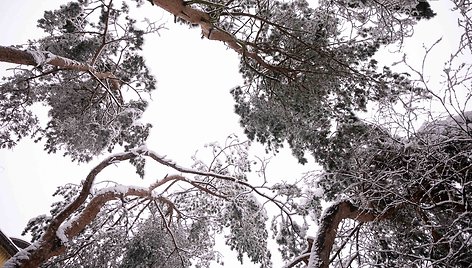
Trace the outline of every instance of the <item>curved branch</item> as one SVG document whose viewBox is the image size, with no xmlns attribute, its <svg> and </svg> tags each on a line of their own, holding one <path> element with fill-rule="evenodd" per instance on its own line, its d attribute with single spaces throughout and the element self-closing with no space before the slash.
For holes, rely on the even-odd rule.
<svg viewBox="0 0 472 268">
<path fill-rule="evenodd" d="M 238 179 L 234 177 L 215 173 L 211 172 L 205 172 L 192 169 L 185 168 L 178 165 L 171 160 L 166 159 L 165 156 L 161 156 L 154 152 L 149 150 L 144 147 L 135 150 L 135 152 L 150 157 L 157 162 L 161 164 L 172 168 L 183 173 L 211 177 L 233 182 L 239 184 L 248 188 L 255 192 L 257 194 L 266 199 L 271 201 L 280 209 L 286 214 L 289 215 L 289 214 L 285 208 L 285 205 L 275 199 L 275 197 L 271 197 L 250 184 L 244 181 Z"/>
<path fill-rule="evenodd" d="M 136 157 L 136 153 L 130 152 L 128 153 L 113 155 L 100 162 L 87 176 L 85 180 L 82 184 L 82 189 L 78 196 L 54 218 L 51 221 L 42 235 L 40 239 L 22 251 L 18 253 L 5 264 L 5 267 L 11 268 L 15 267 L 30 268 L 38 267 L 42 263 L 51 257 L 61 254 L 66 249 L 58 235 L 58 231 L 63 224 L 79 207 L 83 205 L 87 198 L 93 185 L 96 176 L 104 169 L 117 161 L 124 161 Z M 76 232 L 78 228 L 73 231 Z"/>
<path fill-rule="evenodd" d="M 82 184 L 82 189 L 76 198 L 52 219 L 40 239 L 27 248 L 19 252 L 5 264 L 5 267 L 11 268 L 15 267 L 30 268 L 37 267 L 50 258 L 62 254 L 66 249 L 66 242 L 81 233 L 85 228 L 97 215 L 105 204 L 112 200 L 122 198 L 126 196 L 134 196 L 143 198 L 160 199 L 152 192 L 158 187 L 165 184 L 170 181 L 183 181 L 204 192 L 225 199 L 225 196 L 210 190 L 202 186 L 196 181 L 189 180 L 180 175 L 168 176 L 148 187 L 130 187 L 120 185 L 103 189 L 97 192 L 95 196 L 84 206 L 88 198 L 97 175 L 107 167 L 115 163 L 128 160 L 142 156 L 146 156 L 151 158 L 160 164 L 168 166 L 176 170 L 184 173 L 218 178 L 240 184 L 247 187 L 258 194 L 270 200 L 282 209 L 283 207 L 275 198 L 271 198 L 258 190 L 257 188 L 245 182 L 233 177 L 209 172 L 203 172 L 186 168 L 179 166 L 172 161 L 149 150 L 145 147 L 141 147 L 128 152 L 112 155 L 108 157 L 91 170 Z M 72 217 L 82 205 L 84 208 L 77 216 Z"/>
<path fill-rule="evenodd" d="M 290 262 L 283 267 L 284 268 L 290 268 L 294 267 L 299 263 L 303 261 L 307 265 L 311 254 L 311 252 L 313 245 L 314 239 L 311 237 L 307 237 L 307 246 L 303 252 L 298 256 L 296 257 Z"/>
<path fill-rule="evenodd" d="M 312 247 L 308 265 L 309 268 L 319 267 L 320 268 L 327 268 L 329 265 L 329 258 L 337 232 L 338 226 L 341 221 L 345 219 L 351 219 L 361 223 L 367 222 L 384 220 L 389 218 L 396 212 L 396 208 L 390 208 L 385 213 L 379 214 L 375 212 L 357 207 L 348 200 L 344 200 L 333 205 L 327 209 L 321 218 L 321 223 L 319 227 L 318 232 Z"/>
<path fill-rule="evenodd" d="M 118 186 L 105 189 L 105 191 L 101 191 L 94 197 L 90 201 L 84 209 L 79 216 L 69 222 L 67 222 L 60 228 L 64 228 L 63 232 L 68 240 L 76 236 L 83 231 L 86 226 L 95 218 L 102 208 L 107 202 L 129 196 L 142 197 L 151 197 L 151 192 L 147 188 L 137 187 L 128 187 Z"/>
</svg>

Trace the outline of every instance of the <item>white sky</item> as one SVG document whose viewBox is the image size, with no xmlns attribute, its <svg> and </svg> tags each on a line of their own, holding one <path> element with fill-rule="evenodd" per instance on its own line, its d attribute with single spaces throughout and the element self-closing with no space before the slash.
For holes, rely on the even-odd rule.
<svg viewBox="0 0 472 268">
<path fill-rule="evenodd" d="M 152 123 L 154 127 L 146 146 L 162 155 L 166 155 L 180 165 L 189 167 L 192 163 L 190 157 L 206 143 L 216 141 L 223 143 L 228 135 L 233 133 L 238 134 L 241 140 L 245 139 L 233 109 L 234 103 L 229 91 L 242 81 L 238 72 L 239 61 L 235 52 L 225 47 L 222 43 L 201 39 L 200 30 L 174 24 L 173 19 L 158 8 L 146 4 L 142 10 L 150 19 L 167 22 L 166 28 L 157 35 L 148 36 L 144 50 L 148 65 L 158 81 L 157 89 L 152 96 L 153 100 L 142 121 Z M 10 236 L 21 237 L 21 233 L 29 219 L 36 216 L 49 213 L 50 205 L 54 200 L 52 194 L 58 186 L 71 182 L 78 183 L 83 180 L 92 167 L 100 161 L 100 157 L 88 164 L 77 165 L 60 154 L 49 155 L 42 151 L 42 144 L 37 144 L 25 138 L 12 150 L 0 150 L 0 157 L 0 229 Z M 41 37 L 41 32 L 35 28 L 37 19 L 41 18 L 44 11 L 54 9 L 65 1 L 54 0 L 42 1 L 22 0 L 13 2 L 9 1 L 0 1 L 0 45 L 11 45 L 24 43 L 29 39 Z M 151 166 L 144 180 L 139 179 L 132 169 L 122 165 L 107 169 L 102 178 L 113 179 L 125 185 L 148 185 L 155 179 L 161 178 L 170 171 L 150 162 Z M 272 161 L 271 166 L 279 166 L 292 167 L 277 170 L 277 179 L 299 177 L 301 172 L 312 169 L 312 167 L 300 167 L 290 153 L 286 152 Z M 5 66 L 0 65 L 0 77 L 6 75 Z M 225 259 L 227 264 L 231 259 Z"/>
<path fill-rule="evenodd" d="M 191 162 L 190 157 L 206 143 L 214 141 L 223 142 L 228 134 L 235 133 L 244 139 L 237 117 L 233 111 L 234 102 L 228 90 L 242 82 L 238 72 L 238 60 L 235 52 L 226 48 L 222 43 L 200 39 L 200 30 L 177 25 L 163 11 L 146 3 L 141 12 L 154 20 L 168 21 L 166 26 L 170 30 L 161 30 L 160 36 L 156 35 L 146 38 L 145 54 L 147 63 L 158 82 L 156 91 L 153 95 L 153 102 L 144 117 L 143 122 L 151 122 L 154 126 L 147 144 L 149 148 L 174 160 L 182 166 L 190 166 Z M 78 166 L 59 154 L 49 155 L 43 152 L 41 145 L 25 139 L 12 150 L 0 150 L 0 229 L 9 235 L 19 237 L 28 220 L 40 214 L 47 214 L 53 200 L 51 196 L 57 186 L 70 182 L 79 183 L 100 159 Z M 52 10 L 65 2 L 58 0 L 38 1 L 30 0 L 8 1 L 2 0 L 0 4 L 0 45 L 11 45 L 25 43 L 27 39 L 41 38 L 41 32 L 35 28 L 37 19 L 41 17 L 44 10 Z M 449 1 L 435 1 L 431 3 L 438 16 L 430 22 L 422 23 L 416 31 L 415 38 L 406 42 L 408 57 L 413 62 L 418 62 L 418 57 L 423 55 L 422 43 L 429 45 L 442 36 L 444 40 L 436 49 L 434 59 L 427 65 L 431 68 L 431 77 L 437 77 L 444 61 L 452 50 L 457 39 L 455 32 L 456 22 L 448 12 Z M 287 179 L 300 176 L 300 172 L 313 169 L 313 165 L 300 167 L 286 150 L 269 165 L 270 176 L 274 179 Z M 105 174 L 124 184 L 142 184 L 147 185 L 153 180 L 166 174 L 168 170 L 154 168 L 149 171 L 146 179 L 142 181 L 128 168 L 121 166 Z M 6 74 L 4 66 L 0 65 L 0 77 Z M 381 60 L 395 61 L 386 55 Z"/>
</svg>

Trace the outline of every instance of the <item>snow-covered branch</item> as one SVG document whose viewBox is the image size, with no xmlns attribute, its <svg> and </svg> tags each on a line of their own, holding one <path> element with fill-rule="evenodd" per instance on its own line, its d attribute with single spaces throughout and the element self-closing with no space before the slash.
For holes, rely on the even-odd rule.
<svg viewBox="0 0 472 268">
<path fill-rule="evenodd" d="M 249 51 L 244 41 L 240 40 L 232 34 L 217 26 L 212 22 L 209 14 L 190 5 L 188 5 L 182 0 L 153 0 L 153 3 L 179 18 L 180 18 L 189 23 L 199 25 L 202 31 L 202 35 L 210 40 L 214 40 L 224 42 L 229 47 L 242 56 L 250 58 L 254 60 L 263 67 L 276 72 L 282 72 L 287 70 L 273 65 L 272 65 L 266 61 L 255 52 L 253 51 Z"/>
<path fill-rule="evenodd" d="M 389 217 L 394 213 L 394 209 L 392 209 L 387 212 L 380 215 L 372 211 L 360 208 L 351 203 L 350 201 L 345 200 L 330 206 L 321 217 L 319 229 L 311 250 L 311 254 L 308 265 L 309 268 L 327 268 L 329 265 L 329 259 L 340 222 L 346 219 L 351 219 L 360 222 L 367 222 L 377 220 L 383 220 Z"/>
<path fill-rule="evenodd" d="M 0 46 L 0 61 L 10 63 L 27 65 L 38 66 L 50 65 L 64 69 L 92 73 L 96 77 L 100 79 L 108 79 L 111 83 L 114 90 L 118 90 L 120 86 L 119 80 L 111 72 L 97 72 L 91 65 L 54 54 L 48 51 L 30 50 L 23 50 L 12 47 Z"/>
<path fill-rule="evenodd" d="M 189 179 L 181 175 L 174 175 L 166 176 L 147 187 L 141 187 L 118 185 L 101 189 L 96 191 L 92 191 L 97 175 L 110 165 L 140 157 L 149 157 L 160 164 L 170 167 L 185 174 L 190 174 L 214 178 L 238 184 L 268 199 L 283 209 L 283 204 L 261 192 L 255 187 L 234 177 L 211 172 L 204 172 L 179 166 L 174 162 L 142 146 L 128 152 L 113 154 L 102 161 L 94 168 L 90 172 L 82 183 L 80 193 L 65 208 L 52 218 L 42 235 L 32 246 L 19 253 L 9 260 L 7 267 L 36 267 L 50 258 L 64 253 L 68 246 L 68 242 L 81 233 L 93 221 L 108 202 L 116 200 L 121 200 L 126 197 L 135 197 L 139 199 L 156 201 L 167 207 L 170 217 L 175 210 L 180 214 L 172 201 L 161 195 L 178 182 L 189 184 L 194 189 L 222 200 L 227 200 L 226 194 L 215 187 L 208 187 L 207 183 L 196 180 Z M 158 192 L 159 187 L 167 187 L 164 191 Z"/>
</svg>

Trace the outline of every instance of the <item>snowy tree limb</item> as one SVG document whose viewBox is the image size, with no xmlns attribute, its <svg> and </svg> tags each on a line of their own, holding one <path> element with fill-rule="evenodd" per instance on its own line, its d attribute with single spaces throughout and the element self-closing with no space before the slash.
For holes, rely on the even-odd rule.
<svg viewBox="0 0 472 268">
<path fill-rule="evenodd" d="M 247 49 L 245 42 L 238 39 L 230 33 L 218 27 L 211 22 L 210 15 L 205 12 L 195 8 L 190 5 L 186 5 L 183 0 L 152 0 L 154 4 L 162 8 L 168 12 L 190 23 L 199 25 L 202 31 L 203 36 L 209 39 L 223 42 L 232 49 L 242 56 L 250 58 L 254 60 L 262 66 L 270 70 L 281 72 L 287 71 L 285 69 L 272 65 L 264 60 L 256 53 Z"/>
<path fill-rule="evenodd" d="M 120 84 L 119 79 L 109 72 L 98 72 L 89 64 L 64 57 L 56 55 L 48 51 L 28 50 L 23 50 L 12 47 L 0 46 L 0 62 L 37 66 L 49 65 L 59 67 L 63 69 L 86 72 L 90 72 L 99 79 L 110 79 L 113 90 L 119 90 Z"/>
<path fill-rule="evenodd" d="M 234 177 L 208 172 L 203 172 L 182 167 L 176 164 L 172 161 L 149 150 L 145 147 L 141 147 L 129 152 L 115 154 L 108 157 L 91 170 L 82 184 L 82 187 L 77 197 L 52 219 L 40 238 L 29 247 L 21 251 L 8 261 L 5 267 L 9 268 L 18 267 L 37 267 L 52 257 L 62 254 L 67 248 L 67 242 L 82 232 L 97 216 L 100 211 L 107 202 L 121 199 L 125 197 L 131 196 L 158 201 L 164 203 L 169 209 L 171 214 L 175 208 L 171 201 L 154 192 L 157 188 L 166 184 L 180 181 L 188 183 L 200 191 L 226 200 L 226 195 L 211 190 L 195 181 L 186 178 L 180 175 L 167 176 L 147 187 L 139 187 L 118 185 L 113 187 L 101 189 L 94 193 L 92 198 L 88 201 L 97 175 L 110 165 L 138 157 L 147 156 L 159 163 L 170 167 L 183 173 L 212 177 L 233 182 L 246 187 L 271 201 L 280 207 L 276 200 L 266 195 L 247 182 L 241 181 Z"/>
<path fill-rule="evenodd" d="M 334 204 L 327 209 L 321 219 L 321 223 L 316 238 L 310 244 L 310 240 L 308 240 L 308 246 L 304 253 L 297 257 L 284 267 L 293 267 L 299 262 L 308 260 L 308 268 L 325 268 L 329 267 L 330 255 L 336 237 L 338 226 L 344 219 L 351 219 L 362 223 L 366 222 L 384 220 L 392 216 L 395 212 L 397 208 L 392 208 L 381 214 L 376 213 L 356 206 L 347 200 L 345 200 Z M 306 253 L 308 250 L 309 254 Z"/>
</svg>

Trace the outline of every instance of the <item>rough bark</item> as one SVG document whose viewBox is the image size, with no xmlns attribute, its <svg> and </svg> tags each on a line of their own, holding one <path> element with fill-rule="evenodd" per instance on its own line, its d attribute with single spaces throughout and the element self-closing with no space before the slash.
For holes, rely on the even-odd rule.
<svg viewBox="0 0 472 268">
<path fill-rule="evenodd" d="M 0 46 L 0 61 L 4 62 L 20 64 L 31 65 L 37 65 L 37 64 L 32 54 L 26 51 L 18 49 L 11 47 Z"/>
<path fill-rule="evenodd" d="M 97 165 L 88 175 L 82 184 L 82 188 L 78 196 L 57 215 L 51 221 L 42 235 L 40 239 L 27 248 L 19 252 L 5 264 L 4 268 L 34 268 L 45 262 L 52 257 L 59 255 L 65 252 L 66 246 L 58 234 L 59 229 L 68 240 L 72 239 L 83 231 L 95 218 L 102 208 L 107 202 L 127 196 L 134 196 L 144 198 L 152 198 L 165 204 L 172 210 L 172 202 L 161 196 L 157 196 L 153 195 L 153 190 L 160 186 L 173 181 L 181 181 L 190 184 L 197 189 L 201 191 L 217 197 L 225 199 L 227 197 L 219 193 L 215 192 L 195 181 L 190 180 L 180 175 L 176 175 L 168 176 L 152 184 L 148 188 L 138 187 L 125 187 L 126 191 L 122 191 L 123 187 L 113 187 L 98 191 L 94 197 L 86 203 L 87 199 L 91 192 L 96 176 L 104 169 L 110 165 L 141 156 L 149 157 L 159 163 L 170 167 L 183 173 L 212 177 L 224 180 L 231 181 L 250 188 L 257 193 L 277 204 L 274 200 L 262 193 L 257 189 L 244 181 L 240 181 L 233 177 L 209 172 L 204 172 L 185 168 L 178 165 L 162 156 L 159 155 L 142 147 L 129 152 L 113 155 L 107 158 Z M 71 219 L 72 216 L 81 206 L 85 206 L 82 212 Z"/>
<path fill-rule="evenodd" d="M 392 208 L 381 214 L 378 214 L 372 211 L 360 208 L 354 205 L 349 201 L 346 200 L 335 204 L 328 208 L 321 219 L 321 223 L 319 227 L 318 233 L 312 246 L 308 267 L 311 268 L 317 267 L 321 268 L 325 268 L 329 267 L 329 258 L 336 236 L 338 227 L 340 222 L 346 219 L 356 220 L 358 222 L 367 222 L 383 220 L 387 219 L 395 213 L 396 209 Z"/>
<path fill-rule="evenodd" d="M 118 79 L 110 72 L 98 72 L 89 64 L 60 56 L 54 54 L 48 51 L 27 50 L 23 50 L 12 47 L 0 46 L 0 62 L 5 62 L 17 64 L 29 65 L 36 66 L 49 65 L 57 67 L 61 69 L 71 70 L 92 73 L 97 79 L 109 79 L 112 85 L 115 90 L 119 89 L 120 83 Z"/>
<path fill-rule="evenodd" d="M 192 24 L 199 25 L 202 31 L 203 36 L 209 39 L 223 42 L 232 49 L 242 56 L 250 58 L 254 60 L 262 66 L 268 69 L 279 72 L 286 72 L 286 69 L 271 65 L 263 59 L 256 53 L 248 50 L 243 41 L 239 40 L 234 36 L 226 31 L 215 26 L 210 20 L 210 16 L 206 13 L 189 5 L 186 5 L 183 0 L 152 0 L 154 4 L 174 15 Z"/>
<path fill-rule="evenodd" d="M 51 222 L 39 240 L 17 254 L 6 263 L 4 267 L 9 268 L 19 267 L 26 268 L 30 268 L 39 267 L 40 264 L 52 257 L 60 254 L 65 251 L 65 247 L 57 234 L 57 232 L 62 224 L 86 201 L 94 182 L 96 176 L 106 167 L 118 161 L 124 161 L 140 155 L 135 152 L 130 152 L 119 155 L 115 155 L 104 160 L 91 171 L 83 183 L 82 190 L 75 200 L 71 203 L 55 217 L 51 221 Z M 77 222 L 82 224 L 77 225 L 69 231 L 71 235 L 80 233 L 81 230 L 80 227 L 86 221 L 90 222 L 93 218 L 89 217 L 97 208 L 93 208 L 89 206 L 90 214 L 81 214 L 82 216 L 77 218 Z"/>
<path fill-rule="evenodd" d="M 10 47 L 0 46 L 0 61 L 5 62 L 20 64 L 31 65 L 35 65 L 37 66 L 47 64 L 66 69 L 81 71 L 95 71 L 90 65 L 70 59 L 64 57 L 58 56 L 50 52 L 46 51 L 21 50 L 16 48 Z"/>
</svg>

